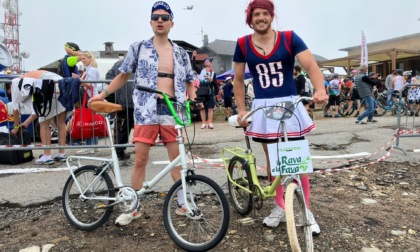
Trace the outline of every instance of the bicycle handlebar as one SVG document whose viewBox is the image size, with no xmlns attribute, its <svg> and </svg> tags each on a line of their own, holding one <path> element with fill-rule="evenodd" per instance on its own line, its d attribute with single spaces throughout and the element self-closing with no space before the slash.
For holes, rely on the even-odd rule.
<svg viewBox="0 0 420 252">
<path fill-rule="evenodd" d="M 186 101 L 185 105 L 181 105 L 185 107 L 187 118 L 186 122 L 180 119 L 179 116 L 175 110 L 172 103 L 177 102 L 176 99 L 174 101 L 170 99 L 170 96 L 165 93 L 161 91 L 139 85 L 137 85 L 136 88 L 138 90 L 147 92 L 151 93 L 155 93 L 163 96 L 165 102 L 178 125 L 183 126 L 188 126 L 191 124 L 192 120 L 191 121 L 190 105 L 196 106 L 198 104 L 202 102 L 203 101 L 197 98 L 196 101 L 188 100 Z"/>
<path fill-rule="evenodd" d="M 161 95 L 165 94 L 161 91 L 157 90 L 146 87 L 145 86 L 137 85 L 136 88 L 138 90 L 147 92 L 152 93 L 156 93 Z"/>
<path fill-rule="evenodd" d="M 287 116 L 287 112 L 293 112 L 296 107 L 296 105 L 303 101 L 304 100 L 310 101 L 314 99 L 311 97 L 299 97 L 294 103 L 290 101 L 280 102 L 275 104 L 275 105 L 264 107 L 260 107 L 250 111 L 243 117 L 241 121 L 244 121 L 251 117 L 254 113 L 261 109 L 264 109 L 268 107 L 275 108 L 283 108 L 287 110 L 286 113 L 282 114 L 281 117 L 278 118 L 282 120 L 285 119 L 287 119 L 291 117 L 291 115 L 285 117 L 286 114 Z"/>
</svg>

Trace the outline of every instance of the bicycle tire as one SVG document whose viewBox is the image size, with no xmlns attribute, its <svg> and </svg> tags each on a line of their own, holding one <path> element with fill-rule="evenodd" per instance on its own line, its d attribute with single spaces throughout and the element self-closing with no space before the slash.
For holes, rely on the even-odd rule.
<svg viewBox="0 0 420 252">
<path fill-rule="evenodd" d="M 286 211 L 287 232 L 289 239 L 289 241 L 292 251 L 300 251 L 313 252 L 313 248 L 312 233 L 309 225 L 307 219 L 306 211 L 304 201 L 304 196 L 302 191 L 298 189 L 298 185 L 295 183 L 291 183 L 287 186 L 285 199 Z M 298 220 L 298 223 L 295 221 Z"/>
<path fill-rule="evenodd" d="M 340 102 L 339 106 L 338 107 L 338 112 L 342 117 L 346 116 L 346 112 L 345 112 L 349 107 L 349 102 L 352 100 L 348 99 L 342 99 Z M 355 109 L 353 105 L 348 114 L 349 115 L 353 114 L 353 113 Z"/>
<path fill-rule="evenodd" d="M 178 202 L 177 198 L 178 191 L 182 189 L 182 181 L 180 180 L 173 185 L 166 196 L 164 204 L 163 213 L 164 224 L 167 231 L 172 240 L 181 248 L 188 251 L 206 251 L 211 249 L 218 245 L 225 236 L 229 226 L 230 219 L 229 204 L 223 191 L 219 185 L 209 178 L 201 175 L 190 175 L 186 177 L 187 187 L 187 193 L 188 203 L 194 198 L 194 204 L 190 204 L 191 208 L 195 203 L 197 216 L 191 217 L 179 214 L 175 212 L 178 207 Z"/>
<path fill-rule="evenodd" d="M 387 111 L 385 108 L 387 105 L 386 106 L 386 101 L 381 100 L 377 100 L 376 104 L 377 104 L 376 108 L 375 109 L 376 113 L 374 113 L 374 117 L 375 116 L 379 117 L 385 115 Z"/>
<path fill-rule="evenodd" d="M 403 116 L 407 109 L 407 107 L 406 103 L 402 103 L 401 106 L 401 110 L 399 114 L 399 105 L 398 102 L 399 101 L 395 102 L 391 110 L 391 111 L 394 116 L 398 116 L 400 113 Z"/>
<path fill-rule="evenodd" d="M 70 176 L 64 186 L 62 197 L 62 204 L 64 212 L 69 222 L 79 230 L 90 231 L 97 229 L 105 223 L 113 211 L 113 206 L 105 207 L 114 201 L 101 201 L 89 199 L 85 200 L 80 199 L 80 192 L 72 176 Z M 108 174 L 104 171 L 101 175 L 93 189 L 86 194 L 87 196 L 98 195 L 105 197 L 115 197 L 115 192 L 113 189 L 113 184 L 112 180 Z M 74 174 L 81 187 L 82 191 L 85 191 L 92 181 L 98 176 L 100 169 L 98 166 L 88 165 L 87 166 L 83 166 L 74 171 Z"/>
<path fill-rule="evenodd" d="M 238 184 L 252 191 L 253 185 L 250 172 L 249 167 L 244 159 L 237 156 L 235 156 L 229 161 L 228 171 L 231 178 Z M 237 186 L 228 179 L 228 188 L 231 201 L 233 206 L 237 212 L 241 215 L 247 215 L 251 212 L 253 208 L 252 199 L 252 193 L 249 193 Z"/>
</svg>

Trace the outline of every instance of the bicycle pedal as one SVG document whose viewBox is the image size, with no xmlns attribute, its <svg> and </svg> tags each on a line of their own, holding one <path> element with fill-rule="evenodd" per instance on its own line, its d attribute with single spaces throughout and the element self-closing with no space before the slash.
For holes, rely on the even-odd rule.
<svg viewBox="0 0 420 252">
<path fill-rule="evenodd" d="M 250 225 L 254 224 L 254 219 L 250 217 L 246 217 L 248 218 L 245 218 L 237 220 L 237 222 L 244 226 Z"/>
<path fill-rule="evenodd" d="M 98 203 L 95 208 L 96 209 L 102 209 L 107 208 L 107 204 L 103 203 Z"/>
</svg>

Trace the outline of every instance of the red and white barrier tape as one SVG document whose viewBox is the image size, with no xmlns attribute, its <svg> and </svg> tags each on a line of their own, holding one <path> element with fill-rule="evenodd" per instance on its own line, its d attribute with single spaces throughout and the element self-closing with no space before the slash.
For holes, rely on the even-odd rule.
<svg viewBox="0 0 420 252">
<path fill-rule="evenodd" d="M 328 173 L 342 171 L 347 171 L 365 167 L 379 162 L 389 158 L 392 153 L 393 148 L 391 147 L 386 154 L 379 158 L 375 160 L 361 164 L 354 165 L 349 167 L 331 168 L 319 168 L 312 173 Z M 196 155 L 192 155 L 193 159 L 189 159 L 187 163 L 194 164 L 195 168 L 200 169 L 216 169 L 225 168 L 224 163 L 217 162 L 211 159 L 200 158 L 200 157 Z M 366 157 L 355 159 L 348 160 L 347 162 L 351 163 L 352 162 L 356 162 L 367 161 L 367 159 L 373 157 L 381 151 L 388 147 L 391 143 L 395 141 L 396 137 L 394 136 L 387 144 L 374 153 Z M 267 171 L 265 166 L 256 166 L 257 170 L 263 172 Z M 337 160 L 332 162 L 320 162 L 320 164 L 325 164 L 337 162 Z M 205 166 L 196 163 L 203 163 L 208 164 Z M 338 161 L 339 163 L 343 161 Z"/>
</svg>

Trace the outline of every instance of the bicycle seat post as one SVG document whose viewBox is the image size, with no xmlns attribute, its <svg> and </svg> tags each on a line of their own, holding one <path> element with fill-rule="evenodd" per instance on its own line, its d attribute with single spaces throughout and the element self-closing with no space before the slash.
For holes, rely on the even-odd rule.
<svg viewBox="0 0 420 252">
<path fill-rule="evenodd" d="M 249 138 L 246 134 L 245 137 L 245 138 L 247 150 L 246 151 L 248 155 L 251 151 L 250 139 Z M 244 133 L 246 130 L 246 128 L 244 128 Z"/>
</svg>

